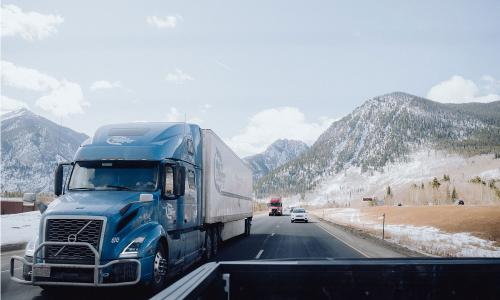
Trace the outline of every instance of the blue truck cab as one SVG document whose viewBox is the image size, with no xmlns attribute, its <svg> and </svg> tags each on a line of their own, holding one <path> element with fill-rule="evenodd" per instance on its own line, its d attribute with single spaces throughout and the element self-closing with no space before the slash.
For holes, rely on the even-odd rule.
<svg viewBox="0 0 500 300">
<path fill-rule="evenodd" d="M 47 288 L 56 285 L 105 286 L 134 285 L 140 283 L 155 291 L 162 289 L 168 277 L 178 274 L 202 258 L 209 259 L 216 254 L 219 243 L 223 240 L 239 234 L 249 234 L 252 215 L 251 208 L 234 213 L 223 208 L 224 187 L 244 185 L 244 192 L 232 191 L 228 197 L 237 197 L 239 207 L 250 207 L 251 175 L 242 164 L 237 176 L 225 176 L 230 172 L 239 170 L 234 168 L 224 171 L 220 152 L 230 153 L 230 160 L 238 164 L 238 159 L 222 142 L 216 147 L 205 142 L 206 148 L 216 148 L 216 155 L 210 158 L 210 162 L 204 163 L 204 154 L 209 156 L 209 151 L 203 149 L 204 132 L 198 125 L 181 123 L 132 123 L 110 125 L 99 128 L 93 137 L 82 144 L 77 151 L 72 162 L 59 164 L 55 173 L 55 193 L 58 197 L 46 207 L 40 205 L 42 213 L 38 236 L 27 245 L 25 256 L 11 258 L 11 279 L 21 283 L 37 285 Z M 210 199 L 208 186 L 212 180 L 221 194 Z M 16 262 L 23 264 L 23 274 L 17 277 L 14 271 Z M 237 183 L 221 181 L 231 177 L 239 178 Z M 218 212 L 215 218 L 207 218 L 206 213 Z M 207 179 L 203 176 L 215 177 Z"/>
</svg>

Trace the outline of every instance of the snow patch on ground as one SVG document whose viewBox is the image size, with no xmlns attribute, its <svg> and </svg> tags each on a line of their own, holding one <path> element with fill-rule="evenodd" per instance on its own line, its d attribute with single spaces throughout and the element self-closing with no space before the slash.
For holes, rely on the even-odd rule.
<svg viewBox="0 0 500 300">
<path fill-rule="evenodd" d="M 500 168 L 495 168 L 497 169 L 488 170 L 480 173 L 479 176 L 483 179 L 500 179 Z"/>
<path fill-rule="evenodd" d="M 410 192 L 411 185 L 415 184 L 419 186 L 423 183 L 427 185 L 435 177 L 441 179 L 445 173 L 452 177 L 449 183 L 450 193 L 452 188 L 456 187 L 459 195 L 469 203 L 473 200 L 478 203 L 491 201 L 487 199 L 478 199 L 478 195 L 485 191 L 473 191 L 469 181 L 476 176 L 487 179 L 500 178 L 500 160 L 494 159 L 489 155 L 481 155 L 470 157 L 464 157 L 457 154 L 446 153 L 430 149 L 422 149 L 410 155 L 406 161 L 395 162 L 384 167 L 383 172 L 374 171 L 362 172 L 360 167 L 351 167 L 325 179 L 314 191 L 306 193 L 304 201 L 310 205 L 322 205 L 333 201 L 340 206 L 359 205 L 362 198 L 375 196 L 379 199 L 383 199 L 389 185 L 395 194 L 394 199 L 404 202 L 416 199 L 408 199 Z M 422 203 L 432 200 L 430 194 L 426 199 L 420 199 Z M 446 187 L 444 183 L 439 192 L 445 193 Z"/>
<path fill-rule="evenodd" d="M 431 226 L 416 226 L 404 224 L 400 225 L 389 224 L 385 226 L 385 232 L 388 240 L 392 242 L 416 251 L 438 256 L 469 257 L 500 257 L 500 247 L 494 246 L 494 242 L 486 240 L 476 237 L 469 233 L 448 233 Z M 353 208 L 337 208 L 335 209 L 327 209 L 324 213 L 324 218 L 333 222 L 358 228 L 376 235 L 380 237 L 382 230 L 382 220 L 375 222 L 369 219 L 364 218 L 359 209 Z"/>
<path fill-rule="evenodd" d="M 6 215 L 1 215 L 1 231 L 0 244 L 3 245 L 9 244 L 24 243 L 29 241 L 37 234 L 39 226 L 40 218 L 41 214 L 37 210 L 32 212 L 28 212 L 16 214 Z"/>
</svg>

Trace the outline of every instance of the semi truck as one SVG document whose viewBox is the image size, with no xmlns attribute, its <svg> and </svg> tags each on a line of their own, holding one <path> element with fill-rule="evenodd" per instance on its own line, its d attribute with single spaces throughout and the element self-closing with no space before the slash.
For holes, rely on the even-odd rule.
<svg viewBox="0 0 500 300">
<path fill-rule="evenodd" d="M 14 281 L 49 289 L 55 286 L 117 286 L 142 284 L 154 292 L 164 288 L 167 279 L 182 272 L 201 259 L 210 260 L 217 254 L 220 243 L 238 235 L 249 235 L 252 221 L 252 172 L 242 160 L 210 129 L 201 129 L 198 125 L 182 123 L 133 123 L 109 125 L 99 128 L 93 137 L 82 144 L 77 151 L 72 162 L 60 163 L 55 171 L 54 192 L 57 198 L 47 206 L 40 204 L 39 208 L 42 212 L 38 235 L 27 245 L 24 257 L 16 256 L 11 258 L 10 276 Z M 15 274 L 21 263 L 22 274 Z M 35 201 L 35 197 L 24 197 L 29 201 Z"/>
<path fill-rule="evenodd" d="M 269 203 L 269 216 L 282 216 L 283 214 L 283 209 L 282 202 L 281 198 L 277 197 L 279 198 L 272 198 Z"/>
</svg>

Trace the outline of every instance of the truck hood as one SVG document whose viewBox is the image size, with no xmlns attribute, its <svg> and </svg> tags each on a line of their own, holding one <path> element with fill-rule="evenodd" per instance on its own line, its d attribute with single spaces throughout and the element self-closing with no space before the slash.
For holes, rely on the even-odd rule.
<svg viewBox="0 0 500 300">
<path fill-rule="evenodd" d="M 142 192 L 122 191 L 77 191 L 73 192 L 69 192 L 58 198 L 50 204 L 44 214 L 44 216 L 59 215 L 93 215 L 109 217 L 116 214 L 119 214 L 121 209 L 126 205 L 131 202 L 139 200 L 139 196 Z"/>
</svg>

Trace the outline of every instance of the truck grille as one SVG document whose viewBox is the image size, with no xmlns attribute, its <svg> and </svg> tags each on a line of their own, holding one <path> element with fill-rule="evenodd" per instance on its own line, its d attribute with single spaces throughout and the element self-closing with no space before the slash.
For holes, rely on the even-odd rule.
<svg viewBox="0 0 500 300">
<path fill-rule="evenodd" d="M 103 220 L 89 219 L 48 219 L 46 225 L 45 241 L 62 242 L 85 242 L 89 243 L 99 252 L 99 247 L 103 224 Z M 87 246 L 67 245 L 63 246 L 55 245 L 45 246 L 45 259 L 47 263 L 65 263 L 88 264 L 94 264 L 95 257 L 92 251 Z"/>
</svg>

